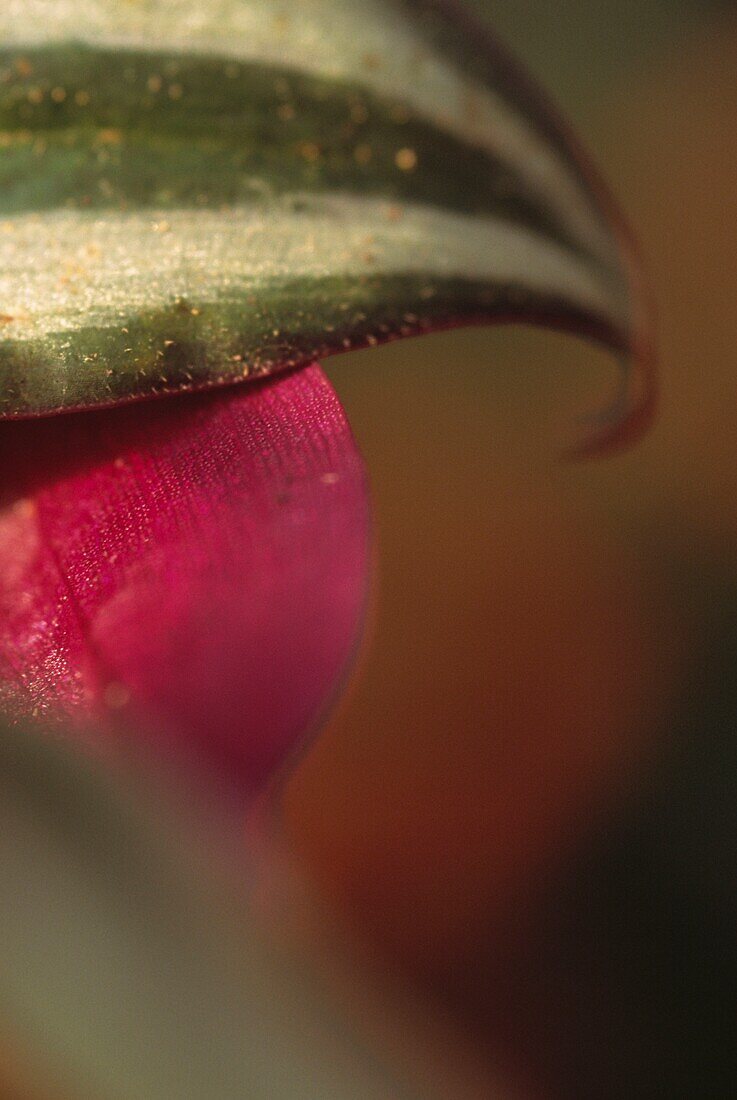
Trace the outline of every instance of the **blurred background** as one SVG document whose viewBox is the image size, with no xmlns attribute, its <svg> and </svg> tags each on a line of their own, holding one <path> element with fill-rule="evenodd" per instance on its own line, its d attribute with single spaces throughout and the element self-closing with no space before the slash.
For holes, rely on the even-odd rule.
<svg viewBox="0 0 737 1100">
<path fill-rule="evenodd" d="M 735 1003 L 737 991 L 737 675 L 737 269 L 737 145 L 737 12 L 732 4 L 689 0 L 476 0 L 475 6 L 555 95 L 615 192 L 638 236 L 657 303 L 663 396 L 652 434 L 626 454 L 580 465 L 556 457 L 615 387 L 615 367 L 598 349 L 555 334 L 504 329 L 444 334 L 336 360 L 327 365 L 369 464 L 375 496 L 378 578 L 369 635 L 349 699 L 288 784 L 283 805 L 283 827 L 296 858 L 363 942 L 468 1028 L 508 1076 L 539 1097 L 731 1097 L 737 1078 Z"/>
</svg>

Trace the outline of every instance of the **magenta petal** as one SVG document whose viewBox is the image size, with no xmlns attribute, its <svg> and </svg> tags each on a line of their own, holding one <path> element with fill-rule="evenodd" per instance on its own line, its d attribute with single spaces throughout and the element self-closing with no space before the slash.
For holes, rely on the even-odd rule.
<svg viewBox="0 0 737 1100">
<path fill-rule="evenodd" d="M 0 706 L 14 718 L 42 715 L 85 727 L 93 721 L 119 738 L 128 729 L 209 763 L 217 773 L 251 790 L 269 776 L 319 716 L 352 654 L 365 601 L 369 554 L 369 515 L 365 471 L 339 402 L 319 367 L 313 366 L 269 383 L 109 411 L 0 425 L 0 467 L 4 471 L 0 502 Z"/>
</svg>

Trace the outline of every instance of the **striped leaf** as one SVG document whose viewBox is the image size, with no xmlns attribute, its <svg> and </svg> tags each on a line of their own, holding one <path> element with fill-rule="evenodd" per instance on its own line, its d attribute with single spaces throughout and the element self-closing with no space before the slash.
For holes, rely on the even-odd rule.
<svg viewBox="0 0 737 1100">
<path fill-rule="evenodd" d="M 451 325 L 510 319 L 543 321 L 599 337 L 620 351 L 640 352 L 641 327 L 630 285 L 628 250 L 608 214 L 610 206 L 539 94 L 481 30 L 440 0 L 212 0 L 4 0 L 0 22 L 0 416 L 21 416 L 96 405 L 253 377 L 342 351 Z"/>
</svg>

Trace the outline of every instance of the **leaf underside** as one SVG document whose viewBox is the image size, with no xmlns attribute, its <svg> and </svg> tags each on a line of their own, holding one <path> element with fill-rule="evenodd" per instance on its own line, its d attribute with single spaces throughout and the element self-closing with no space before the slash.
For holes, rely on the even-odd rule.
<svg viewBox="0 0 737 1100">
<path fill-rule="evenodd" d="M 0 414 L 15 417 L 100 405 L 238 380 L 308 363 L 329 354 L 454 325 L 510 319 L 544 322 L 596 336 L 618 350 L 639 353 L 642 340 L 621 233 L 608 220 L 608 205 L 540 97 L 486 36 L 436 0 L 410 4 L 397 0 L 308 0 L 296 7 L 273 0 L 220 0 L 204 9 L 190 0 L 150 0 L 134 4 L 92 0 L 9 0 L 0 16 Z"/>
</svg>

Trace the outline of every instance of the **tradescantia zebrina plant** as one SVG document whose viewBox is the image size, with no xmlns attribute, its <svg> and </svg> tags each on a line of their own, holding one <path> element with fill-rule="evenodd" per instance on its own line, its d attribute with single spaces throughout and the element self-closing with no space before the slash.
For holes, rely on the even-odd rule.
<svg viewBox="0 0 737 1100">
<path fill-rule="evenodd" d="M 315 360 L 333 353 L 450 326 L 515 319 L 548 324 L 601 339 L 626 360 L 624 393 L 612 416 L 581 447 L 592 450 L 641 425 L 653 403 L 649 352 L 630 247 L 609 199 L 544 98 L 480 27 L 443 0 L 216 0 L 6 0 L 0 7 L 0 420 L 0 680 L 0 711 L 15 722 L 35 717 L 114 733 L 116 740 L 153 729 L 160 744 L 182 744 L 248 793 L 264 782 L 321 714 L 357 644 L 370 558 L 366 476 L 342 410 Z M 169 400 L 106 409 L 166 393 Z"/>
<path fill-rule="evenodd" d="M 511 319 L 541 321 L 599 336 L 617 350 L 641 354 L 643 338 L 622 235 L 612 223 L 610 205 L 543 99 L 482 31 L 442 0 L 224 0 L 204 5 L 186 0 L 6 0 L 0 20 L 0 415 L 14 417 L 113 404 L 141 397 L 231 382 L 309 363 L 330 354 L 450 325 Z M 637 379 L 633 413 L 647 400 Z"/>
</svg>

